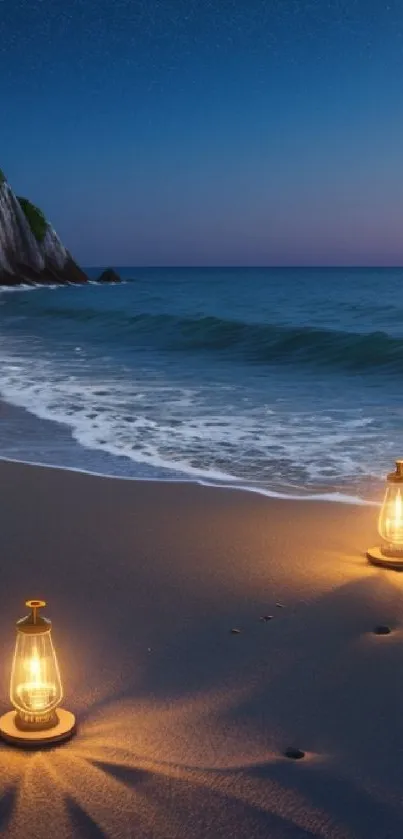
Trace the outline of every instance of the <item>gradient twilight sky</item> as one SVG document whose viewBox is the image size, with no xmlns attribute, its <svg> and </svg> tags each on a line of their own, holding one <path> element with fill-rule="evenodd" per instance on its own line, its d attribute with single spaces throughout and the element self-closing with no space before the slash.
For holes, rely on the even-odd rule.
<svg viewBox="0 0 403 839">
<path fill-rule="evenodd" d="M 28 196 L 43 209 L 73 254 L 83 265 L 403 265 L 403 0 L 153 0 L 0 0 L 0 163 L 16 193 Z"/>
</svg>

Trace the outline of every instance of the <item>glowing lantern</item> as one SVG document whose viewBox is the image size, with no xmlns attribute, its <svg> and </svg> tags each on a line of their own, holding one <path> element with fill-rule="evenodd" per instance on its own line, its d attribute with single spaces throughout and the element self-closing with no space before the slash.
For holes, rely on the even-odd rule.
<svg viewBox="0 0 403 839">
<path fill-rule="evenodd" d="M 73 714 L 58 707 L 63 697 L 63 693 L 58 663 L 51 636 L 51 622 L 37 612 L 47 604 L 39 600 L 28 600 L 25 605 L 31 609 L 31 613 L 17 622 L 17 637 L 12 668 L 10 686 L 10 699 L 16 710 L 9 712 L 0 718 L 0 733 L 7 741 L 23 745 L 40 745 L 58 742 L 71 736 L 75 728 L 75 719 Z"/>
<path fill-rule="evenodd" d="M 396 460 L 396 471 L 387 475 L 387 487 L 378 522 L 378 531 L 384 543 L 379 547 L 371 548 L 367 553 L 368 559 L 375 564 L 393 568 L 403 568 L 403 460 Z"/>
</svg>

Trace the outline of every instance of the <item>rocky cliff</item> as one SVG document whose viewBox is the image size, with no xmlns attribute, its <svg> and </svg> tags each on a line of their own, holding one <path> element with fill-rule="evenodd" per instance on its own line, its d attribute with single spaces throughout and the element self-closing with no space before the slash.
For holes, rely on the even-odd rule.
<svg viewBox="0 0 403 839">
<path fill-rule="evenodd" d="M 0 285 L 37 284 L 82 284 L 88 282 L 88 277 L 75 262 L 60 240 L 54 229 L 46 220 L 42 212 L 27 199 L 16 197 L 0 169 Z"/>
</svg>

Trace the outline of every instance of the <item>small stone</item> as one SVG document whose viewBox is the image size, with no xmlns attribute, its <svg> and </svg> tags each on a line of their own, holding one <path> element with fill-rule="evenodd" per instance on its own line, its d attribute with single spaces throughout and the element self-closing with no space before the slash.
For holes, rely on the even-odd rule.
<svg viewBox="0 0 403 839">
<path fill-rule="evenodd" d="M 265 615 L 260 617 L 260 621 L 265 622 L 267 622 L 273 619 L 273 616 L 271 615 Z"/>
<path fill-rule="evenodd" d="M 299 760 L 305 757 L 305 752 L 297 748 L 296 748 L 290 747 L 292 748 L 287 748 L 284 754 L 287 758 L 295 760 Z"/>
<path fill-rule="evenodd" d="M 391 629 L 389 626 L 385 625 L 379 625 L 374 628 L 374 634 L 381 635 L 386 635 L 391 633 Z"/>
<path fill-rule="evenodd" d="M 237 628 L 233 628 L 230 630 L 231 634 L 238 635 L 236 634 L 241 634 L 241 630 Z"/>
</svg>

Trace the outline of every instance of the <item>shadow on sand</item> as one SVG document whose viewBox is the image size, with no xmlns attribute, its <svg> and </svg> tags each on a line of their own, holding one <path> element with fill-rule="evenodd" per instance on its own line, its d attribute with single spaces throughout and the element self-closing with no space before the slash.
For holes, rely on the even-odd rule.
<svg viewBox="0 0 403 839">
<path fill-rule="evenodd" d="M 359 839 L 395 839 L 403 834 L 403 820 L 399 807 L 403 727 L 399 701 L 403 691 L 399 629 L 401 587 L 381 573 L 340 586 L 311 604 L 283 614 L 269 628 L 258 624 L 241 639 L 225 638 L 213 647 L 212 632 L 196 622 L 175 647 L 175 667 L 170 669 L 157 652 L 150 660 L 137 701 L 132 686 L 111 698 L 98 701 L 82 719 L 78 737 L 61 748 L 41 752 L 34 757 L 2 746 L 0 756 L 3 793 L 0 802 L 0 829 L 11 839 L 26 839 L 22 825 L 30 823 L 33 794 L 25 775 L 34 769 L 36 789 L 53 789 L 66 818 L 66 835 L 88 839 L 153 839 L 222 837 L 265 839 L 304 839 L 337 835 Z M 207 687 L 200 678 L 200 692 L 183 695 L 183 673 L 192 654 L 210 662 Z M 52 818 L 49 802 L 35 795 L 35 821 Z M 307 750 L 307 759 L 294 763 L 281 756 L 289 744 Z M 226 701 L 210 703 L 210 684 L 226 685 Z M 230 673 L 238 683 L 237 660 L 245 683 L 242 697 L 228 687 Z M 374 637 L 372 629 L 380 621 L 389 623 L 394 631 L 387 637 Z M 393 689 L 385 698 L 385 685 L 393 682 Z M 157 699 L 168 691 L 172 702 Z M 197 672 L 197 661 L 192 670 L 193 680 Z"/>
</svg>

